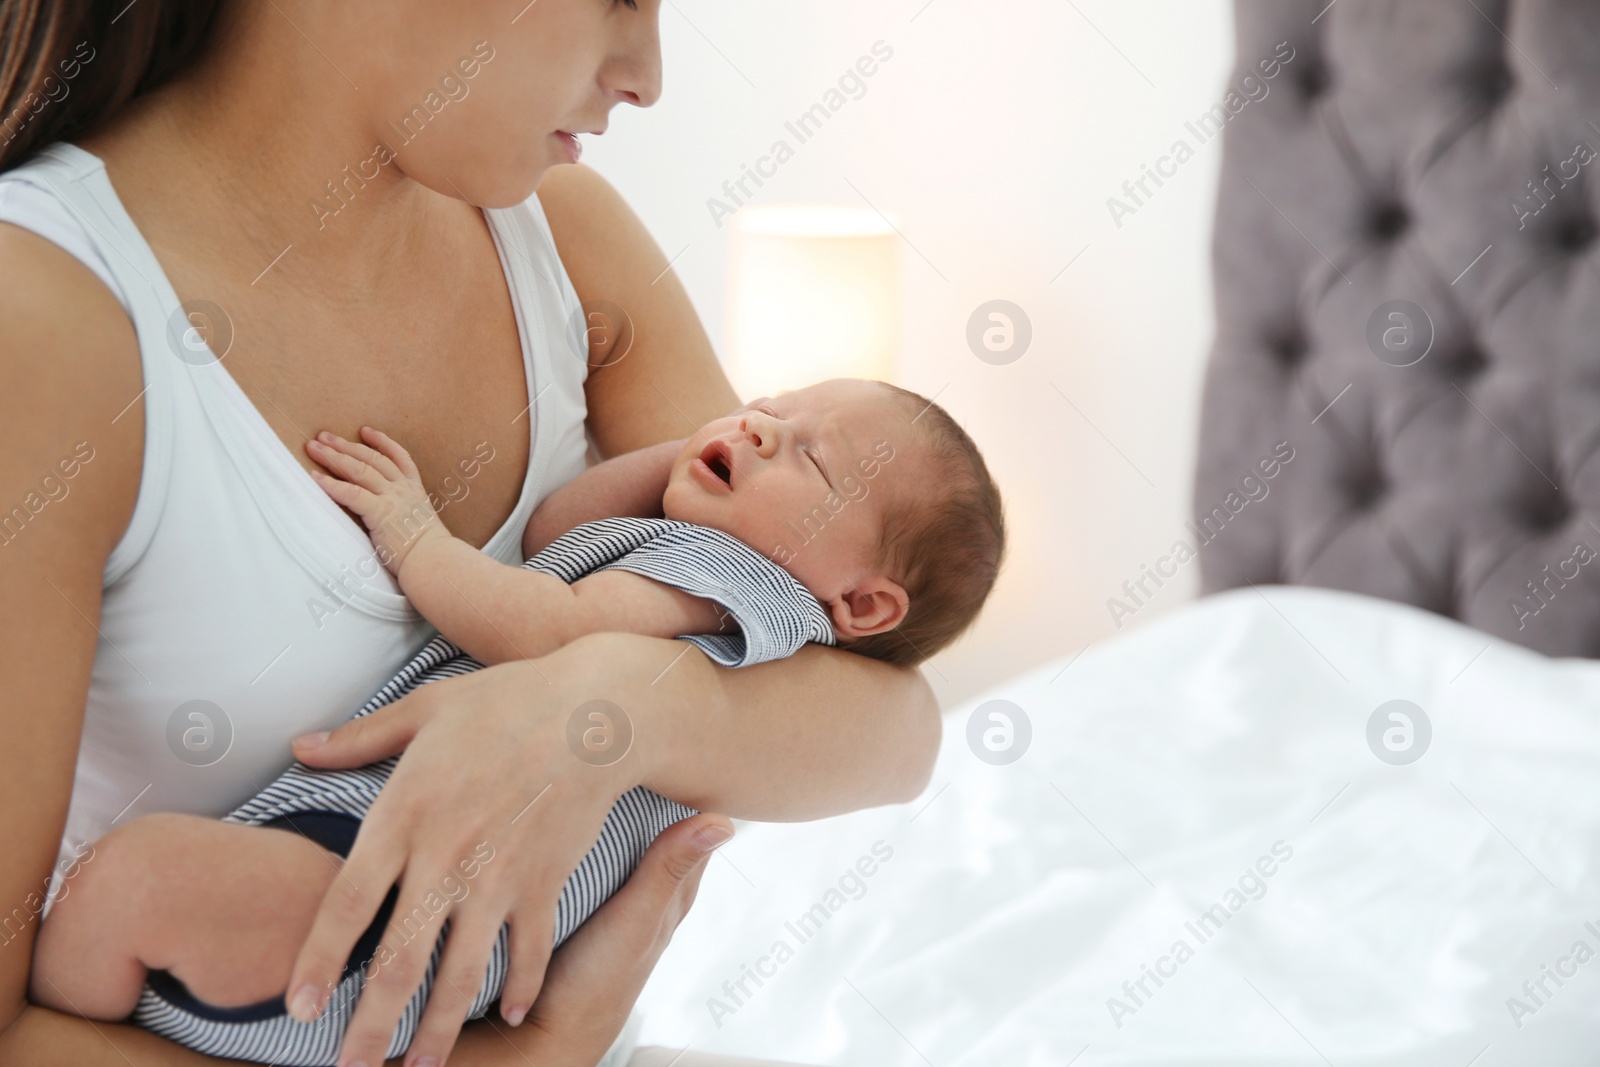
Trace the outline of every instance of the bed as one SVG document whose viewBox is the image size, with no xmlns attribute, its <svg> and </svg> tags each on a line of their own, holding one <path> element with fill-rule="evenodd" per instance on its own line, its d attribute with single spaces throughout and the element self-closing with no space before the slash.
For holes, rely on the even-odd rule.
<svg viewBox="0 0 1600 1067">
<path fill-rule="evenodd" d="M 1536 1006 L 1522 989 L 1584 942 L 1600 952 L 1593 843 L 1600 834 L 1600 662 L 1551 659 L 1420 609 L 1334 590 L 1265 585 L 1207 597 L 1130 635 L 1037 669 L 951 715 L 932 786 L 918 802 L 807 825 L 745 825 L 714 867 L 641 1002 L 647 1039 L 676 1047 L 787 1056 L 804 1062 L 888 1067 L 1311 1064 L 1424 1067 L 1591 1064 L 1600 1040 L 1600 962 L 1579 967 Z M 1016 762 L 994 766 L 973 756 L 966 722 L 990 700 L 1009 700 L 1030 717 L 1032 741 Z M 1367 740 L 1372 713 L 1394 699 L 1422 708 L 1433 735 L 1409 764 L 1377 759 Z M 863 857 L 883 854 L 893 856 L 827 899 Z M 1514 996 L 1534 1010 L 1514 1019 L 1505 1002 Z M 769 977 L 736 984 L 766 958 Z"/>
<path fill-rule="evenodd" d="M 1593 1063 L 1600 1044 L 1600 715 L 1600 480 L 1600 301 L 1595 284 L 1596 184 L 1589 174 L 1600 125 L 1600 4 L 1570 0 L 1240 0 L 1233 84 L 1276 56 L 1275 89 L 1227 121 L 1214 241 L 1217 331 L 1205 382 L 1192 514 L 1204 536 L 1200 600 L 1025 674 L 950 712 L 932 785 L 916 802 L 804 826 L 741 826 L 641 999 L 647 1042 L 832 1064 L 1039 1067 L 1289 1065 L 1488 1067 Z"/>
</svg>

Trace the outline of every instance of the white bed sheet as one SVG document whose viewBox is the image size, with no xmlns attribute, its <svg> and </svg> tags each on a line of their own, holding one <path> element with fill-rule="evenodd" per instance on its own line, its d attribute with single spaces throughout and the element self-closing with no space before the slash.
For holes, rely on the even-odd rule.
<svg viewBox="0 0 1600 1067">
<path fill-rule="evenodd" d="M 943 749 L 930 787 L 917 802 L 804 825 L 743 825 L 708 870 L 699 899 L 641 998 L 646 1043 L 864 1067 L 1356 1064 L 1425 1067 L 1592 1064 L 1600 1058 L 1600 964 L 1574 948 L 1600 952 L 1600 883 L 1593 863 L 1600 831 L 1600 662 L 1548 659 L 1420 610 L 1344 593 L 1265 586 L 1209 598 L 1007 683 L 947 715 Z M 974 706 L 997 697 L 1015 702 L 1032 720 L 1032 743 L 1017 763 L 991 767 L 968 749 L 965 724 Z M 1413 700 L 1430 718 L 1434 735 L 1422 758 L 1401 767 L 1380 761 L 1366 743 L 1368 717 L 1389 699 Z M 1226 894 L 1276 844 L 1293 854 L 1241 895 Z M 875 845 L 883 860 L 833 898 L 827 894 Z M 1123 988 L 1157 965 L 1172 976 L 1145 984 L 1137 1000 Z M 1206 908 L 1240 903 L 1225 919 L 1190 929 Z M 802 929 L 794 922 L 818 903 L 828 917 Z M 1193 954 L 1181 962 L 1170 952 L 1181 939 Z M 1574 972 L 1557 984 L 1543 968 Z"/>
</svg>

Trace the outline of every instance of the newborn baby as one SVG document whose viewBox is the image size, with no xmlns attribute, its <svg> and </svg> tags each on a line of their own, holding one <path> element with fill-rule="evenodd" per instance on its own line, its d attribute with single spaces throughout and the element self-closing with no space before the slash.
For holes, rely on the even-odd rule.
<svg viewBox="0 0 1600 1067">
<path fill-rule="evenodd" d="M 531 517 L 523 548 L 535 554 L 521 567 L 508 567 L 451 535 L 432 507 L 408 452 L 383 433 L 365 427 L 361 444 L 324 434 L 307 448 L 328 473 L 316 475 L 331 497 L 363 519 L 379 556 L 416 609 L 441 633 L 356 714 L 367 714 L 427 682 L 508 660 L 539 657 L 584 634 L 611 631 L 684 638 L 727 667 L 787 657 L 809 640 L 912 665 L 949 644 L 973 621 L 995 580 L 1005 540 L 998 493 L 971 439 L 932 401 L 883 383 L 842 378 L 759 401 L 703 427 L 675 450 L 665 481 L 645 450 L 596 465 L 548 497 Z M 41 928 L 30 981 L 34 1001 L 57 1010 L 114 1021 L 126 1018 L 203 1053 L 287 1065 L 333 1063 L 368 967 L 383 961 L 385 933 L 394 936 L 397 886 L 359 943 L 323 1014 L 310 1023 L 289 1016 L 283 996 L 296 953 L 355 833 L 396 763 L 395 758 L 352 771 L 316 771 L 299 764 L 222 821 L 172 814 L 145 816 L 113 831 Z M 641 787 L 622 796 L 560 898 L 554 938 L 558 945 L 621 884 L 657 832 L 694 812 Z M 467 1017 L 480 1018 L 497 999 L 507 971 L 507 928 L 502 927 L 487 978 Z M 393 1036 L 389 1057 L 407 1049 L 434 981 L 438 952 Z M 606 518 L 628 501 L 649 501 L 650 515 Z M 493 858 L 493 847 L 461 861 L 465 880 Z"/>
</svg>

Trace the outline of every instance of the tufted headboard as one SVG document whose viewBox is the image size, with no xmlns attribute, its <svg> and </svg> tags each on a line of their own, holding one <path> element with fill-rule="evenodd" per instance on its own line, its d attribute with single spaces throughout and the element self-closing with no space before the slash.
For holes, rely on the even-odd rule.
<svg viewBox="0 0 1600 1067">
<path fill-rule="evenodd" d="M 1222 125 L 1222 164 L 1213 249 L 1217 333 L 1205 378 L 1194 507 L 1203 593 L 1267 582 L 1333 587 L 1414 604 L 1553 655 L 1600 656 L 1600 162 L 1600 1 L 1572 0 L 1237 0 L 1235 67 L 1214 108 L 1191 123 L 1195 136 Z"/>
</svg>

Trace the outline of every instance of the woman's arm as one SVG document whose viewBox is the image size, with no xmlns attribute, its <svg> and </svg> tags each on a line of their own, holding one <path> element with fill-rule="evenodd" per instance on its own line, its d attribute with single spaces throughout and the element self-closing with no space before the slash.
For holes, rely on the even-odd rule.
<svg viewBox="0 0 1600 1067">
<path fill-rule="evenodd" d="M 45 894 L 65 822 L 95 649 L 104 563 L 131 516 L 140 476 L 143 441 L 140 364 L 135 335 L 123 310 L 93 274 L 57 246 L 18 228 L 0 224 L 0 362 L 6 381 L 0 392 L 0 604 L 0 640 L 13 666 L 0 712 L 0 800 L 0 855 L 0 1064 L 125 1065 L 130 1054 L 151 1065 L 210 1063 L 146 1033 L 94 1024 L 27 1004 L 25 991 Z M 93 456 L 68 478 L 60 464 L 81 441 Z"/>
<path fill-rule="evenodd" d="M 719 364 L 694 307 L 668 260 L 632 209 L 603 177 L 585 164 L 551 167 L 536 191 L 548 219 L 563 264 L 584 307 L 607 301 L 620 306 L 632 322 L 632 331 L 591 332 L 590 371 L 585 383 L 589 430 L 602 456 L 608 457 L 687 436 L 710 421 L 738 408 L 740 401 Z M 622 335 L 629 341 L 625 356 L 616 360 L 610 349 Z"/>
<path fill-rule="evenodd" d="M 941 741 L 942 725 L 937 702 L 922 673 L 827 646 L 808 644 L 786 659 L 738 669 L 719 667 L 699 652 L 678 659 L 677 643 L 621 633 L 600 635 L 615 662 L 639 656 L 646 662 L 677 660 L 664 675 L 637 688 L 631 703 L 645 767 L 643 784 L 686 805 L 762 821 L 808 820 L 916 798 L 927 786 Z"/>
<path fill-rule="evenodd" d="M 659 710 L 684 728 L 662 739 L 671 749 L 653 782 L 673 798 L 752 818 L 808 818 L 908 798 L 917 794 L 931 771 L 940 731 L 937 703 L 920 672 L 892 666 L 838 649 L 810 644 L 790 659 L 735 671 L 721 670 L 699 656 L 686 656 L 673 672 L 695 660 L 702 665 L 677 698 Z M 591 433 L 604 454 L 637 449 L 685 435 L 740 406 L 684 289 L 645 226 L 612 186 L 592 168 L 579 164 L 551 169 L 537 190 L 564 265 L 582 302 L 610 301 L 624 308 L 633 324 L 625 357 L 612 363 L 608 351 L 591 351 L 586 389 Z M 614 342 L 617 333 L 591 336 Z"/>
<path fill-rule="evenodd" d="M 672 640 L 605 633 L 580 638 L 543 660 L 504 664 L 430 685 L 337 730 L 297 744 L 296 756 L 314 767 L 349 767 L 405 752 L 356 839 L 340 882 L 329 892 L 294 970 L 289 1001 L 296 1018 L 315 1019 L 359 932 L 378 910 L 384 889 L 403 873 L 402 897 L 432 882 L 449 858 L 494 826 L 514 858 L 455 909 L 440 976 L 476 982 L 501 922 L 512 922 L 511 965 L 500 1002 L 509 1022 L 518 1022 L 545 974 L 554 900 L 614 800 L 632 784 L 647 783 L 673 799 L 757 819 L 804 819 L 910 799 L 925 787 L 939 746 L 939 707 L 921 674 L 833 648 L 808 646 L 789 659 L 733 671 L 714 666 L 699 650 Z M 739 404 L 684 293 L 648 232 L 607 183 L 587 167 L 571 166 L 549 171 L 539 192 L 561 256 L 581 301 L 613 300 L 633 319 L 633 345 L 623 359 L 592 349 L 586 386 L 591 432 L 604 456 L 678 439 Z M 357 1060 L 381 1047 L 427 963 L 409 944 L 364 992 L 344 1039 L 343 1056 Z M 561 751 L 572 712 L 597 699 L 608 701 L 635 729 L 633 745 L 615 765 L 597 766 Z M 420 1022 L 420 1047 L 449 1050 L 465 1013 L 448 998 L 434 999 Z M 547 785 L 529 797 L 516 787 L 517 776 Z"/>
<path fill-rule="evenodd" d="M 524 558 L 533 556 L 564 533 L 583 523 L 616 516 L 661 518 L 663 498 L 672 466 L 683 444 L 681 439 L 661 443 L 613 457 L 589 468 L 545 498 L 531 516 L 523 537 Z"/>
<path fill-rule="evenodd" d="M 144 435 L 138 343 L 123 310 L 93 274 L 57 246 L 19 229 L 0 223 L 0 369 L 0 579 L 0 639 L 15 665 L 0 710 L 0 836 L 0 1064 L 57 1067 L 219 1067 L 230 1062 L 198 1054 L 134 1026 L 92 1022 L 30 1004 L 25 995 L 40 916 L 67 813 L 97 636 L 104 564 L 130 519 L 140 480 Z M 590 1067 L 610 1040 L 691 897 L 700 871 L 692 831 L 687 829 L 648 852 L 637 875 L 561 951 L 528 1025 L 509 1035 L 488 1021 L 472 1024 L 450 1061 L 457 1067 L 522 1067 L 531 1056 L 552 1067 Z M 86 441 L 93 456 L 66 479 L 61 463 Z"/>
<path fill-rule="evenodd" d="M 471 895 L 445 903 L 439 918 L 452 924 L 438 972 L 442 988 L 479 982 L 501 924 L 511 922 L 510 967 L 499 1003 L 507 1023 L 517 1026 L 540 989 L 548 958 L 557 897 L 620 795 L 642 782 L 696 804 L 727 798 L 738 813 L 763 819 L 803 819 L 912 798 L 925 784 L 939 740 L 938 711 L 918 674 L 835 650 L 809 648 L 786 660 L 735 670 L 717 667 L 698 649 L 678 641 L 605 633 L 580 638 L 542 659 L 502 664 L 430 684 L 328 733 L 296 740 L 296 756 L 313 767 L 352 767 L 404 753 L 363 823 L 339 878 L 331 885 L 292 973 L 288 1002 L 292 1015 L 307 1022 L 320 1015 L 360 931 L 378 911 L 388 887 L 399 881 L 400 901 L 420 899 L 480 843 L 488 841 L 505 860 L 482 872 Z M 427 966 L 432 947 L 417 939 L 395 946 L 364 990 L 344 1036 L 343 1058 L 374 1063 Z M 465 1014 L 464 998 L 432 998 L 421 1020 L 412 1053 L 441 1055 L 453 1045 Z M 575 747 L 572 729 L 597 702 L 609 721 L 603 760 Z M 854 721 L 842 720 L 828 702 L 843 700 L 842 684 L 873 710 Z M 767 676 L 758 687 L 739 687 L 740 676 Z M 829 657 L 860 661 L 839 670 Z"/>
</svg>

